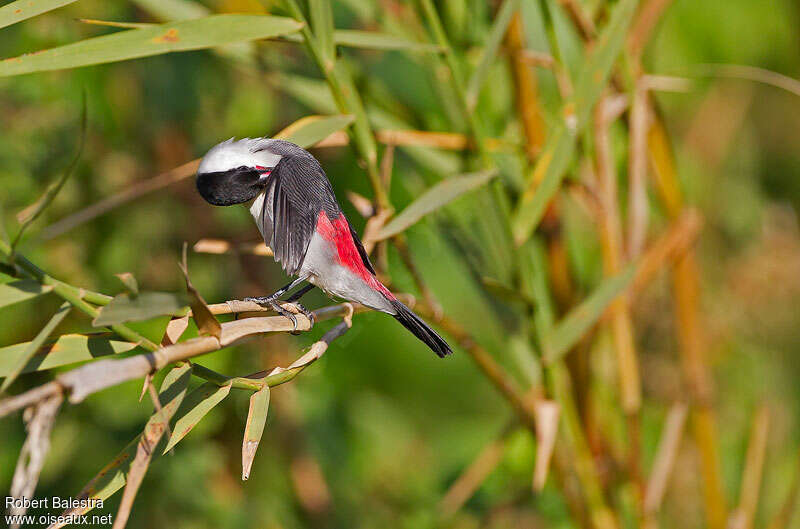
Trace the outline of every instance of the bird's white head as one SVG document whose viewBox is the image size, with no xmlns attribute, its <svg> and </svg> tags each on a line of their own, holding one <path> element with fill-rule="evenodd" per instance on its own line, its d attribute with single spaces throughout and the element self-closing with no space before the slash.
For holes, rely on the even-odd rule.
<svg viewBox="0 0 800 529">
<path fill-rule="evenodd" d="M 286 142 L 264 138 L 246 138 L 236 141 L 232 138 L 211 148 L 203 158 L 198 168 L 196 185 L 201 195 L 210 204 L 224 206 L 243 203 L 253 199 L 264 189 L 270 176 L 284 156 L 282 147 Z"/>
</svg>

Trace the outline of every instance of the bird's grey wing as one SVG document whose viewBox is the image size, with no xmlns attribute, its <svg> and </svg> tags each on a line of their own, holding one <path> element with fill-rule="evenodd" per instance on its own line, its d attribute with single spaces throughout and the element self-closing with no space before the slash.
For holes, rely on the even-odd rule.
<svg viewBox="0 0 800 529">
<path fill-rule="evenodd" d="M 314 158 L 310 157 L 288 157 L 281 160 L 271 174 L 273 180 L 272 221 L 273 226 L 272 247 L 276 261 L 280 262 L 288 275 L 296 275 L 303 263 L 307 249 L 315 231 L 319 212 L 324 211 L 335 218 L 340 211 L 331 187 L 321 168 Z"/>
</svg>

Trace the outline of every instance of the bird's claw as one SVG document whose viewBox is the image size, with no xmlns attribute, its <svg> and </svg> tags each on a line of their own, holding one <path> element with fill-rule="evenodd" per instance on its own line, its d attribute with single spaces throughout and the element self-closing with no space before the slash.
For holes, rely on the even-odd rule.
<svg viewBox="0 0 800 529">
<path fill-rule="evenodd" d="M 297 321 L 295 315 L 299 313 L 304 315 L 309 321 L 311 326 L 313 326 L 315 322 L 314 314 L 301 304 L 296 302 L 283 302 L 280 306 L 281 310 L 285 311 L 290 315 L 288 317 L 292 320 L 294 327 L 292 334 L 300 334 L 297 331 Z"/>
<path fill-rule="evenodd" d="M 301 304 L 297 302 L 292 303 L 299 313 L 303 314 L 309 321 L 312 327 L 315 323 L 315 317 L 313 312 L 309 310 Z"/>
<path fill-rule="evenodd" d="M 281 302 L 275 298 L 266 296 L 260 297 L 250 297 L 244 298 L 244 301 L 254 302 L 262 306 L 269 307 L 278 314 L 289 319 L 293 325 L 292 334 L 299 334 L 297 329 L 298 323 L 295 313 L 300 313 L 307 317 L 312 327 L 315 322 L 314 314 L 301 304 L 296 302 Z"/>
</svg>

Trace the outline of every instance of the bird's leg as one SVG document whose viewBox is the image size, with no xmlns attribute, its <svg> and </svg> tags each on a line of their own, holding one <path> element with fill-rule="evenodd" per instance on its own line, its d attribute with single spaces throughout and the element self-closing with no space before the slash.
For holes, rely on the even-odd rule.
<svg viewBox="0 0 800 529">
<path fill-rule="evenodd" d="M 305 279 L 298 278 L 269 296 L 255 297 L 250 297 L 243 299 L 246 301 L 251 301 L 263 306 L 269 307 L 274 310 L 278 314 L 287 318 L 293 323 L 293 329 L 292 334 L 297 334 L 297 320 L 294 314 L 284 308 L 279 300 L 279 297 Z M 307 317 L 312 325 L 314 324 L 314 317 L 312 313 L 302 305 L 296 302 L 306 293 L 315 287 L 310 284 L 299 290 L 288 299 L 285 303 L 290 303 L 301 313 Z"/>
<path fill-rule="evenodd" d="M 272 306 L 272 303 L 276 301 L 281 296 L 289 290 L 304 280 L 300 279 L 296 279 L 290 283 L 280 288 L 275 292 L 269 296 L 251 297 L 244 298 L 244 301 L 251 301 L 263 306 Z"/>
<path fill-rule="evenodd" d="M 300 298 L 316 286 L 310 283 L 305 286 L 290 296 L 286 301 L 289 303 L 293 303 L 297 302 Z"/>
</svg>

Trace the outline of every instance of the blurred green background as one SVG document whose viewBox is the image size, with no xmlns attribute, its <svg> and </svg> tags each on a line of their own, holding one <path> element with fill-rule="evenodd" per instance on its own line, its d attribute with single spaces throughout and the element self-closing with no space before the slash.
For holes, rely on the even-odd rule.
<svg viewBox="0 0 800 529">
<path fill-rule="evenodd" d="M 456 516 L 440 519 L 436 506 L 455 479 L 513 415 L 463 351 L 441 361 L 385 314 L 360 314 L 352 330 L 333 344 L 324 359 L 289 384 L 275 388 L 266 430 L 249 481 L 240 481 L 240 448 L 249 395 L 235 391 L 168 456 L 153 463 L 136 500 L 129 527 L 222 528 L 367 527 L 577 527 L 552 476 L 542 493 L 530 492 L 536 442 L 525 429 L 510 435 L 498 466 Z M 729 505 L 736 505 L 753 412 L 762 404 L 770 411 L 769 435 L 756 527 L 764 527 L 778 513 L 795 478 L 800 437 L 800 256 L 800 97 L 785 90 L 721 72 L 709 63 L 749 64 L 791 77 L 800 76 L 800 7 L 794 1 L 674 0 L 665 12 L 644 52 L 646 72 L 691 78 L 689 91 L 655 94 L 674 146 L 687 201 L 701 210 L 706 222 L 697 246 L 701 272 L 701 316 L 708 338 L 707 357 L 712 370 L 724 489 Z M 256 44 L 260 65 L 244 65 L 212 51 L 194 51 L 70 70 L 0 78 L 0 201 L 7 226 L 68 165 L 78 139 L 82 91 L 88 103 L 87 143 L 75 173 L 20 247 L 21 252 L 59 279 L 112 295 L 123 290 L 114 273 L 133 272 L 143 289 L 177 291 L 184 287 L 177 264 L 183 242 L 215 237 L 241 242 L 257 240 L 258 232 L 245 208 L 213 208 L 199 198 L 191 178 L 130 202 L 56 237 L 42 240 L 47 225 L 149 177 L 201 156 L 210 146 L 230 137 L 271 135 L 304 115 L 335 112 L 316 68 L 298 43 L 265 40 Z M 73 496 L 138 433 L 153 409 L 147 399 L 138 403 L 140 380 L 97 393 L 78 406 L 64 406 L 54 428 L 51 448 L 36 496 Z M 351 70 L 375 127 L 453 130 L 453 105 L 424 52 L 343 49 L 341 54 Z M 502 310 L 486 300 L 443 223 L 434 216 L 409 229 L 408 236 L 416 261 L 447 313 L 504 363 L 507 346 Z M 662 273 L 633 304 L 644 395 L 642 426 L 644 468 L 649 470 L 668 406 L 685 395 L 667 275 Z M 80 23 L 79 18 L 142 22 L 159 21 L 146 2 L 83 0 L 0 31 L 0 57 L 11 57 L 117 30 Z M 286 282 L 279 266 L 263 256 L 189 254 L 192 282 L 209 302 L 267 294 Z M 203 357 L 199 362 L 226 374 L 244 374 L 288 363 L 332 325 L 325 322 L 306 335 L 263 338 Z M 459 152 L 397 148 L 391 196 L 398 210 L 437 179 L 462 171 L 464 156 Z M 669 527 L 704 527 L 697 449 L 685 434 L 660 519 Z M 590 290 L 603 272 L 595 225 L 578 203 L 563 200 L 569 238 L 569 271 L 582 293 Z M 491 136 L 522 144 L 507 61 L 501 56 L 494 64 L 478 105 Z M 496 5 L 475 0 L 449 0 L 438 5 L 447 33 L 469 63 L 484 42 Z M 345 197 L 347 190 L 370 196 L 369 182 L 350 147 L 315 149 L 349 218 L 360 233 L 365 222 Z M 48 297 L 0 310 L 0 344 L 30 341 L 60 303 Z M 400 23 L 388 16 L 404 2 L 351 0 L 333 2 L 336 28 L 392 28 Z M 7 491 L 25 432 L 19 416 L 0 420 L 0 491 Z M 539 2 L 522 1 L 528 47 L 547 51 Z M 581 45 L 564 12 L 554 11 L 567 59 L 579 65 Z M 558 117 L 557 86 L 550 72 L 537 70 L 547 123 Z M 214 12 L 283 12 L 254 0 L 202 1 Z M 393 249 L 388 262 L 395 290 L 414 292 L 414 283 Z M 611 129 L 618 170 L 626 170 L 626 131 Z M 135 326 L 158 341 L 167 319 Z M 19 391 L 50 379 L 47 373 L 24 376 L 14 389 Z M 66 325 L 76 331 L 88 328 L 87 320 L 73 313 Z M 609 355 L 598 352 L 599 372 L 615 371 Z M 316 291 L 304 301 L 312 309 L 330 302 Z M 654 203 L 654 226 L 666 222 Z M 119 494 L 104 509 L 116 513 Z M 613 374 L 598 382 L 613 385 Z"/>
</svg>

